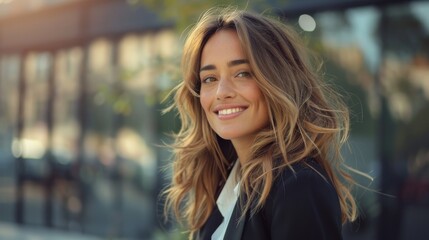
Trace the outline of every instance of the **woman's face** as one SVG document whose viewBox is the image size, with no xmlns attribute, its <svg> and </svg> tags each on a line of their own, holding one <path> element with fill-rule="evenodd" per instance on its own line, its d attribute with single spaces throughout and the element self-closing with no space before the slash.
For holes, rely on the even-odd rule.
<svg viewBox="0 0 429 240">
<path fill-rule="evenodd" d="M 244 53 L 239 41 L 237 33 L 233 30 L 220 30 L 211 37 L 203 48 L 199 73 L 201 82 L 200 97 L 200 103 L 206 115 L 211 128 L 222 138 L 234 141 L 246 141 L 253 140 L 257 132 L 268 125 L 269 121 L 267 106 L 263 95 L 254 77 L 246 55 Z"/>
</svg>

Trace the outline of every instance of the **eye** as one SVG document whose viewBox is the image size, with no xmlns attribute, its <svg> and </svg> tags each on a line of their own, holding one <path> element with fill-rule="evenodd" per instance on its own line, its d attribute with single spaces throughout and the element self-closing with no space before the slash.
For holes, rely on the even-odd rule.
<svg viewBox="0 0 429 240">
<path fill-rule="evenodd" d="M 205 77 L 207 78 L 202 78 L 201 82 L 204 84 L 211 83 L 217 80 L 215 79 L 217 78 L 211 77 Z"/>
<path fill-rule="evenodd" d="M 236 77 L 243 78 L 250 78 L 251 77 L 251 73 L 249 72 L 244 72 L 246 71 L 242 72 L 239 72 L 236 76 Z"/>
</svg>

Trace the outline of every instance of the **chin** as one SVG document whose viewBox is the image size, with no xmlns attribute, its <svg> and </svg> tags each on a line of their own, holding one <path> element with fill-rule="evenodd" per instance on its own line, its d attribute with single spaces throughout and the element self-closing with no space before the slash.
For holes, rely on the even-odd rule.
<svg viewBox="0 0 429 240">
<path fill-rule="evenodd" d="M 217 133 L 219 137 L 221 137 L 223 139 L 227 140 L 231 140 L 237 137 L 235 134 L 227 133 Z"/>
</svg>

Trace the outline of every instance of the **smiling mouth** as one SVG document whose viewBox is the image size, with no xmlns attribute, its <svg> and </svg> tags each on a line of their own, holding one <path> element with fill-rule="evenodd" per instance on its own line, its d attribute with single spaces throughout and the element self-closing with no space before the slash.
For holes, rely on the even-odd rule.
<svg viewBox="0 0 429 240">
<path fill-rule="evenodd" d="M 219 110 L 217 113 L 219 116 L 223 116 L 237 113 L 241 112 L 245 110 L 245 108 L 238 107 L 236 108 L 232 108 Z"/>
</svg>

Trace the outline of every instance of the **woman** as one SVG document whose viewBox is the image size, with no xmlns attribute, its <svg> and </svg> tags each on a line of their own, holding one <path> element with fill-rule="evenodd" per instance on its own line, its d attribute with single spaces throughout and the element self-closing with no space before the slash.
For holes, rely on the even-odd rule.
<svg viewBox="0 0 429 240">
<path fill-rule="evenodd" d="M 276 20 L 246 11 L 214 9 L 205 13 L 189 34 L 185 43 L 182 61 L 183 81 L 175 90 L 175 105 L 182 121 L 182 126 L 175 139 L 172 185 L 166 190 L 167 209 L 172 208 L 179 220 L 185 220 L 190 231 L 190 239 L 341 239 L 341 224 L 348 220 L 353 220 L 356 216 L 355 202 L 344 182 L 353 182 L 342 169 L 343 165 L 340 153 L 340 145 L 346 140 L 348 132 L 348 111 L 334 92 L 324 84 L 311 68 L 297 39 L 291 29 Z"/>
</svg>

